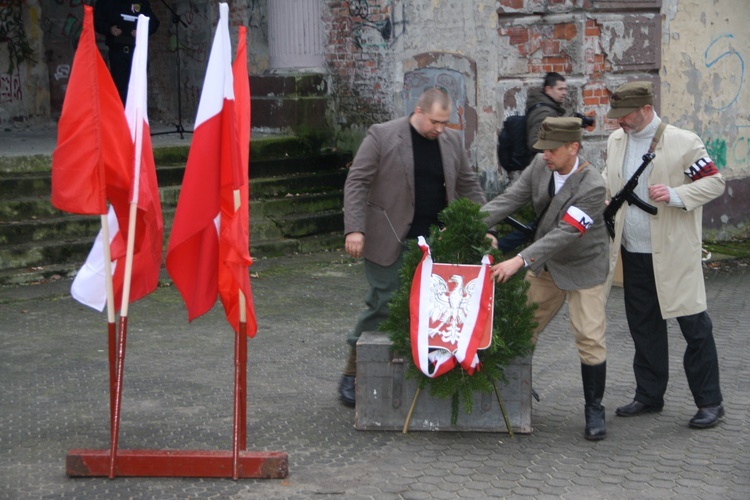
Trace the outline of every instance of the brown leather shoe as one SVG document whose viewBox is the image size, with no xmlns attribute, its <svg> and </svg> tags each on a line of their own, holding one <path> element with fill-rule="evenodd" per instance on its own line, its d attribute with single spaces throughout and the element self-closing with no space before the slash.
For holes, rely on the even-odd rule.
<svg viewBox="0 0 750 500">
<path fill-rule="evenodd" d="M 656 406 L 648 405 L 634 399 L 631 403 L 617 408 L 615 412 L 617 416 L 630 417 L 648 413 L 657 413 L 662 412 L 663 406 Z"/>
</svg>

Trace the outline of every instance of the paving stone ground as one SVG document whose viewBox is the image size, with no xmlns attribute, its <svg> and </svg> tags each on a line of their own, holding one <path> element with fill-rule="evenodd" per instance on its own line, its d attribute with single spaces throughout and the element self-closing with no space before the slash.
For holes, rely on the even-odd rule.
<svg viewBox="0 0 750 500">
<path fill-rule="evenodd" d="M 347 347 L 344 339 L 360 309 L 366 288 L 362 264 L 335 252 L 259 260 L 254 266 L 253 290 L 259 325 L 258 335 L 249 342 L 248 450 L 288 452 L 290 474 L 286 480 L 251 480 L 159 478 L 67 478 L 64 457 L 71 448 L 107 449 L 109 444 L 106 333 L 106 316 L 77 304 L 69 297 L 67 279 L 0 290 L 0 499 L 61 498 L 103 499 L 270 498 L 278 499 L 337 498 L 408 499 L 430 498 L 703 499 L 750 499 L 750 408 L 749 285 L 747 266 L 737 260 L 706 271 L 708 299 L 720 356 L 722 383 L 727 415 L 717 428 L 695 431 L 686 426 L 695 411 L 680 363 L 685 344 L 675 322 L 670 322 L 670 382 L 663 413 L 627 419 L 614 416 L 614 408 L 633 398 L 632 345 L 625 323 L 621 289 L 613 289 L 608 306 L 608 384 L 604 402 L 607 409 L 608 439 L 595 443 L 583 439 L 583 402 L 578 359 L 567 324 L 565 307 L 542 336 L 533 360 L 533 383 L 542 400 L 533 404 L 533 434 L 510 437 L 505 433 L 393 432 L 358 431 L 353 428 L 354 412 L 340 405 L 335 394 Z M 120 449 L 231 449 L 233 336 L 219 307 L 189 325 L 179 294 L 167 285 L 130 307 Z"/>
</svg>

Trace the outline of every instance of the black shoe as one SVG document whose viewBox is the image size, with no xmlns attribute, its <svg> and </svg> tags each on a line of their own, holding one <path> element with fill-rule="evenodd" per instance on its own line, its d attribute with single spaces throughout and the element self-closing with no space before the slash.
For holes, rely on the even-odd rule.
<svg viewBox="0 0 750 500">
<path fill-rule="evenodd" d="M 648 413 L 657 413 L 662 412 L 663 406 L 656 406 L 648 405 L 639 401 L 635 400 L 628 404 L 617 408 L 615 412 L 617 416 L 630 417 Z"/>
<path fill-rule="evenodd" d="M 347 375 L 343 375 L 340 382 L 339 391 L 339 398 L 342 403 L 347 407 L 354 408 L 356 403 L 355 394 L 355 376 Z"/>
<path fill-rule="evenodd" d="M 699 410 L 694 417 L 689 421 L 689 427 L 701 429 L 708 428 L 715 426 L 720 418 L 724 416 L 725 412 L 722 405 L 719 405 L 701 408 Z"/>
</svg>

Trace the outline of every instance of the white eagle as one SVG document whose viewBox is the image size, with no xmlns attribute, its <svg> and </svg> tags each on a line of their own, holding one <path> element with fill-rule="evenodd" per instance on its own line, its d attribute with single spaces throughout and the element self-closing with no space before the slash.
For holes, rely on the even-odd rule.
<svg viewBox="0 0 750 500">
<path fill-rule="evenodd" d="M 440 276 L 432 273 L 431 284 L 430 324 L 438 322 L 437 326 L 429 328 L 428 333 L 430 337 L 440 334 L 444 342 L 454 345 L 458 342 L 464 322 L 468 313 L 468 306 L 478 279 L 473 279 L 465 287 L 462 275 L 452 275 L 447 282 Z M 455 283 L 454 289 L 450 290 L 449 283 Z"/>
</svg>

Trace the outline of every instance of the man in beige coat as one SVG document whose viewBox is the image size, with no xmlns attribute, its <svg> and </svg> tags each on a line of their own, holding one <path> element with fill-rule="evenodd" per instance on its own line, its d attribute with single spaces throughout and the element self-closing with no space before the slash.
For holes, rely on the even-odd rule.
<svg viewBox="0 0 750 500">
<path fill-rule="evenodd" d="M 622 258 L 626 316 L 635 347 L 633 366 L 637 385 L 634 400 L 616 410 L 617 415 L 627 417 L 662 410 L 669 375 L 667 319 L 675 317 L 688 344 L 683 361 L 686 375 L 698 411 L 688 424 L 695 428 L 713 427 L 724 414 L 719 379 L 718 357 L 707 308 L 701 260 L 702 244 L 702 205 L 723 194 L 725 182 L 709 157 L 703 143 L 694 133 L 667 125 L 656 144 L 651 146 L 661 121 L 653 109 L 653 91 L 651 82 L 632 82 L 620 86 L 612 96 L 608 118 L 617 119 L 621 127 L 609 137 L 604 175 L 610 196 L 617 193 L 641 163 L 641 158 L 652 147 L 656 157 L 642 175 L 635 194 L 657 208 L 657 215 L 650 215 L 633 204 L 622 206 L 615 218 L 615 234 L 611 255 L 611 267 L 613 271 L 619 254 Z"/>
</svg>

